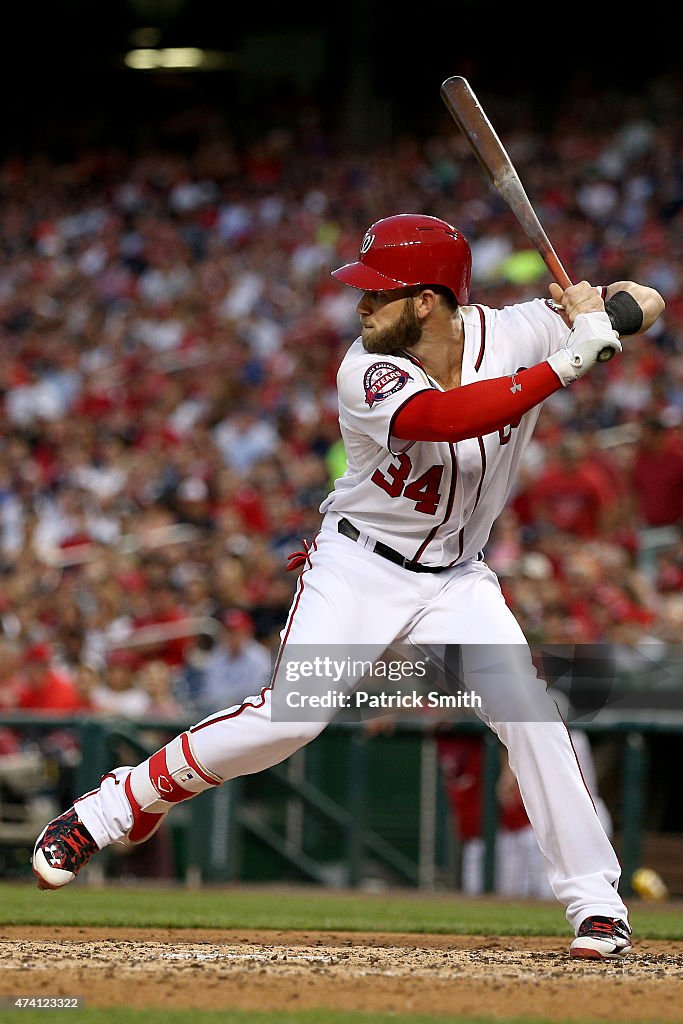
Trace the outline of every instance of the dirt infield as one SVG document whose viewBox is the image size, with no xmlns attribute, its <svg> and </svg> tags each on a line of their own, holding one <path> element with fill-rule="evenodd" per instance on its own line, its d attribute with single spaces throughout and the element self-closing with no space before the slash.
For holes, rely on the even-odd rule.
<svg viewBox="0 0 683 1024">
<path fill-rule="evenodd" d="M 298 1009 L 323 1007 L 371 1011 L 537 1016 L 559 1019 L 683 1021 L 683 943 L 642 941 L 626 961 L 615 964 L 571 962 L 563 939 L 426 935 L 387 933 L 231 931 L 12 927 L 0 926 L 0 995 L 81 996 L 89 1006 L 161 1007 L 211 1009 Z"/>
</svg>

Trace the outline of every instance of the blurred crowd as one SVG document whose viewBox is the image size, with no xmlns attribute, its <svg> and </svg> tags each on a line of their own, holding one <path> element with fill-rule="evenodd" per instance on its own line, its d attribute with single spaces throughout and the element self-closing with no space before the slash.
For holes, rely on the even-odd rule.
<svg viewBox="0 0 683 1024">
<path fill-rule="evenodd" d="M 300 125 L 266 129 L 250 144 L 239 144 L 226 126 L 207 131 L 191 152 L 88 150 L 63 163 L 41 155 L 7 158 L 0 168 L 0 708 L 194 720 L 259 688 L 267 678 L 297 579 L 285 570 L 288 554 L 317 533 L 319 504 L 344 466 L 337 421 L 335 373 L 357 330 L 354 293 L 331 280 L 329 270 L 356 257 L 360 237 L 373 221 L 396 212 L 418 211 L 448 218 L 470 239 L 474 262 L 472 301 L 498 306 L 547 292 L 548 274 L 450 122 L 424 138 L 403 136 L 362 150 L 341 146 L 308 113 Z M 683 142 L 680 90 L 662 81 L 637 101 L 569 93 L 556 119 L 540 133 L 514 117 L 506 128 L 505 143 L 566 268 L 596 284 L 629 278 L 658 288 L 668 303 L 664 315 L 647 335 L 626 342 L 624 355 L 546 403 L 511 503 L 495 528 L 486 554 L 531 641 L 668 645 L 678 643 L 683 622 Z"/>
</svg>

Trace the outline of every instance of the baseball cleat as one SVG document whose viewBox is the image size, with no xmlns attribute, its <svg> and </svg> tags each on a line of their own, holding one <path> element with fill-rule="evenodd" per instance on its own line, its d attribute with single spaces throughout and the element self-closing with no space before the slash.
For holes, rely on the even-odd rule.
<svg viewBox="0 0 683 1024">
<path fill-rule="evenodd" d="M 39 889 L 48 890 L 58 889 L 72 881 L 80 869 L 99 848 L 89 832 L 79 819 L 75 810 L 71 808 L 48 824 L 36 841 L 32 858 L 32 865 Z"/>
<path fill-rule="evenodd" d="M 576 959 L 608 960 L 617 959 L 628 954 L 632 948 L 630 926 L 620 919 L 598 916 L 590 916 L 583 921 L 576 937 L 570 945 L 570 957 Z"/>
</svg>

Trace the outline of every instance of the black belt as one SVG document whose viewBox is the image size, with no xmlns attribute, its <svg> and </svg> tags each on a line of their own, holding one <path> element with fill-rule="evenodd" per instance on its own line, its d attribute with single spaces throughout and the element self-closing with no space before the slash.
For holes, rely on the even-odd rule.
<svg viewBox="0 0 683 1024">
<path fill-rule="evenodd" d="M 395 550 L 381 542 L 376 541 L 371 549 L 375 553 L 400 566 L 414 572 L 423 573 L 440 573 L 446 571 L 451 566 L 428 566 L 409 559 L 405 557 Z M 360 531 L 344 517 L 338 521 L 338 532 L 356 542 L 360 535 Z"/>
</svg>

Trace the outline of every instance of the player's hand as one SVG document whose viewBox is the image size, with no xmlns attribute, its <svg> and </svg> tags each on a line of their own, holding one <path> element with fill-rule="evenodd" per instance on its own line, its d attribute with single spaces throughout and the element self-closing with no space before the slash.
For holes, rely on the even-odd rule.
<svg viewBox="0 0 683 1024">
<path fill-rule="evenodd" d="M 552 299 L 568 326 L 572 326 L 577 316 L 586 313 L 603 311 L 605 307 L 600 288 L 592 285 L 584 280 L 563 290 L 557 283 L 551 283 L 549 288 Z"/>
<path fill-rule="evenodd" d="M 622 352 L 622 346 L 617 332 L 612 329 L 610 320 L 606 312 L 596 312 L 577 314 L 565 347 L 549 357 L 548 362 L 565 386 L 585 375 L 597 363 L 599 354 L 604 347 L 612 348 L 616 352 Z"/>
</svg>

